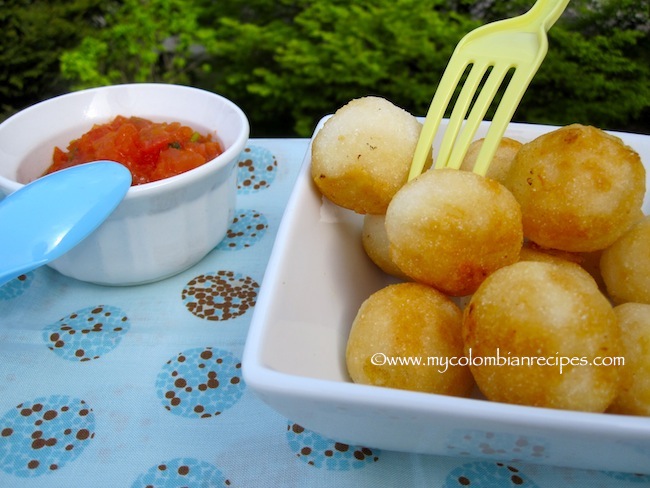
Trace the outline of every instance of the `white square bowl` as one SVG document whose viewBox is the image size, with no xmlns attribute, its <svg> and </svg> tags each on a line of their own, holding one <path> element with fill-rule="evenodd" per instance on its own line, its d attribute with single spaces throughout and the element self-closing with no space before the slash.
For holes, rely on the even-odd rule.
<svg viewBox="0 0 650 488">
<path fill-rule="evenodd" d="M 350 327 L 360 305 L 369 295 L 392 281 L 365 256 L 360 237 L 363 217 L 335 206 L 320 195 L 309 176 L 311 146 L 307 153 L 280 227 L 254 312 L 243 357 L 243 375 L 250 388 L 266 403 L 292 421 L 337 441 L 374 448 L 418 453 L 491 459 L 506 462 L 527 462 L 581 468 L 650 474 L 650 418 L 577 412 L 503 404 L 475 398 L 467 399 L 356 384 L 349 379 L 345 365 L 345 349 Z M 523 143 L 556 127 L 512 123 L 505 135 Z M 650 161 L 650 136 L 615 133 L 638 152 L 647 168 Z M 646 195 L 643 210 L 650 214 L 650 198 Z M 487 127 L 484 123 L 476 137 L 483 137 Z"/>
</svg>

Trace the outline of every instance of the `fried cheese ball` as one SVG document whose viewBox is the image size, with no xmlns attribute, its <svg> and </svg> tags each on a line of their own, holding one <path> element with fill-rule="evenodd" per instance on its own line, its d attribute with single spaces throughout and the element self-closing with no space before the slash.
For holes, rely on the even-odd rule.
<svg viewBox="0 0 650 488">
<path fill-rule="evenodd" d="M 650 304 L 650 215 L 646 217 L 631 228 L 612 245 L 603 252 L 600 263 L 601 271 L 609 295 L 615 303 L 634 302 Z"/>
<path fill-rule="evenodd" d="M 608 410 L 613 413 L 650 416 L 650 304 L 626 303 L 614 308 L 620 325 L 623 350 L 624 364 L 621 368 L 621 379 L 618 395 Z"/>
<path fill-rule="evenodd" d="M 462 357 L 463 345 L 461 337 L 461 324 L 462 312 L 451 300 L 433 288 L 415 283 L 401 283 L 388 286 L 374 293 L 362 304 L 354 321 L 349 335 L 346 352 L 347 369 L 352 379 L 356 383 L 457 396 L 468 396 L 475 384 L 467 366 L 453 366 L 444 362 L 448 359 Z M 437 364 L 427 364 L 428 358 L 441 359 Z M 419 365 L 412 363 L 422 361 Z"/>
<path fill-rule="evenodd" d="M 602 251 L 597 251 L 586 253 L 577 253 L 544 248 L 532 242 L 527 241 L 522 248 L 520 255 L 520 261 L 535 261 L 558 262 L 566 261 L 577 264 L 590 274 L 597 283 L 602 292 L 606 289 L 600 270 L 600 262 Z"/>
<path fill-rule="evenodd" d="M 385 227 L 385 215 L 376 215 L 368 214 L 364 216 L 362 231 L 362 244 L 366 253 L 375 264 L 384 272 L 391 275 L 404 280 L 409 279 L 391 259 L 389 251 L 389 243 Z"/>
<path fill-rule="evenodd" d="M 503 137 L 499 144 L 485 176 L 496 180 L 503 184 L 506 180 L 506 177 L 518 151 L 522 147 L 522 143 L 511 138 Z M 470 145 L 461 165 L 460 169 L 470 171 L 474 170 L 473 169 L 485 139 L 480 139 L 473 142 Z"/>
<path fill-rule="evenodd" d="M 521 250 L 520 254 L 519 261 L 545 262 L 559 265 L 578 266 L 578 264 L 566 257 L 550 253 L 545 252 L 534 247 L 531 247 L 524 245 Z"/>
<path fill-rule="evenodd" d="M 414 280 L 432 286 L 449 295 L 460 296 L 471 294 L 490 273 L 503 266 L 514 263 L 518 260 L 523 238 L 521 209 L 511 193 L 497 181 L 469 172 L 450 169 L 432 169 L 422 174 L 408 183 L 396 194 L 387 210 L 385 224 L 390 246 L 390 254 L 393 261 L 402 271 Z"/>
<path fill-rule="evenodd" d="M 406 182 L 412 159 L 422 126 L 414 116 L 383 98 L 375 97 L 365 97 L 350 101 L 325 122 L 314 138 L 311 151 L 311 175 L 320 192 L 334 203 L 361 214 L 384 214 L 390 201 L 399 188 Z"/>
<path fill-rule="evenodd" d="M 522 208 L 525 237 L 544 247 L 575 252 L 587 252 L 601 250 L 609 246 L 638 219 L 645 192 L 646 175 L 638 153 L 624 144 L 620 139 L 596 128 L 574 124 L 549 132 L 526 144 L 519 150 L 506 180 L 506 185 L 518 200 Z"/>
<path fill-rule="evenodd" d="M 610 303 L 600 291 L 592 277 L 577 265 L 542 262 L 519 262 L 497 271 L 487 278 L 472 297 L 464 312 L 463 333 L 466 356 L 476 358 L 497 358 L 490 364 L 473 361 L 470 367 L 480 390 L 489 400 L 524 405 L 593 412 L 604 412 L 617 394 L 619 375 L 617 367 L 591 366 L 590 362 L 598 357 L 619 356 L 621 348 L 617 318 Z"/>
</svg>

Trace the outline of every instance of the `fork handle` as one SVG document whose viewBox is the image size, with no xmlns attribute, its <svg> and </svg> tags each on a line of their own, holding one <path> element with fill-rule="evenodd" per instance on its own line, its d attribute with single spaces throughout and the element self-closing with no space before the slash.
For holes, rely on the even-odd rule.
<svg viewBox="0 0 650 488">
<path fill-rule="evenodd" d="M 538 0 L 524 16 L 526 18 L 530 18 L 531 22 L 531 27 L 541 27 L 547 32 L 555 23 L 563 13 L 570 0 Z"/>
</svg>

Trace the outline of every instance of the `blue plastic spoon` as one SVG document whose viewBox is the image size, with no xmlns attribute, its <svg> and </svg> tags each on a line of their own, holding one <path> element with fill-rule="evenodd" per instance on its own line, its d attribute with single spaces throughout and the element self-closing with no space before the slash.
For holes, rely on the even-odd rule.
<svg viewBox="0 0 650 488">
<path fill-rule="evenodd" d="M 102 223 L 114 210 L 123 199 L 131 184 L 131 175 L 128 169 L 119 163 L 107 161 L 101 161 L 81 165 L 55 172 L 29 183 L 0 201 L 0 286 L 12 279 L 56 259 L 77 245 Z"/>
</svg>

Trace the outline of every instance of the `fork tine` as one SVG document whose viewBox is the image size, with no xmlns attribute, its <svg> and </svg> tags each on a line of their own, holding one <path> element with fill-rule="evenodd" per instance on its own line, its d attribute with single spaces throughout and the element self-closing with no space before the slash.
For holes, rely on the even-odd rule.
<svg viewBox="0 0 650 488">
<path fill-rule="evenodd" d="M 492 120 L 473 169 L 475 173 L 485 176 L 500 142 L 520 102 L 533 76 L 524 70 L 515 70 Z"/>
<path fill-rule="evenodd" d="M 494 66 L 478 96 L 478 97 L 454 146 L 451 154 L 445 166 L 456 169 L 459 168 L 470 144 L 473 139 L 476 132 L 496 94 L 511 66 L 510 64 L 503 64 Z"/>
<path fill-rule="evenodd" d="M 475 92 L 475 88 L 478 86 L 489 66 L 487 63 L 474 63 L 458 97 L 447 125 L 441 145 L 438 152 L 435 167 L 440 168 L 446 166 L 450 154 L 453 146 L 469 108 Z"/>
<path fill-rule="evenodd" d="M 467 65 L 466 61 L 461 61 L 456 57 L 452 55 L 437 88 L 428 111 L 417 143 L 408 177 L 409 181 L 421 174 L 428 156 L 432 148 L 434 138 L 448 104 L 459 81 Z"/>
</svg>

